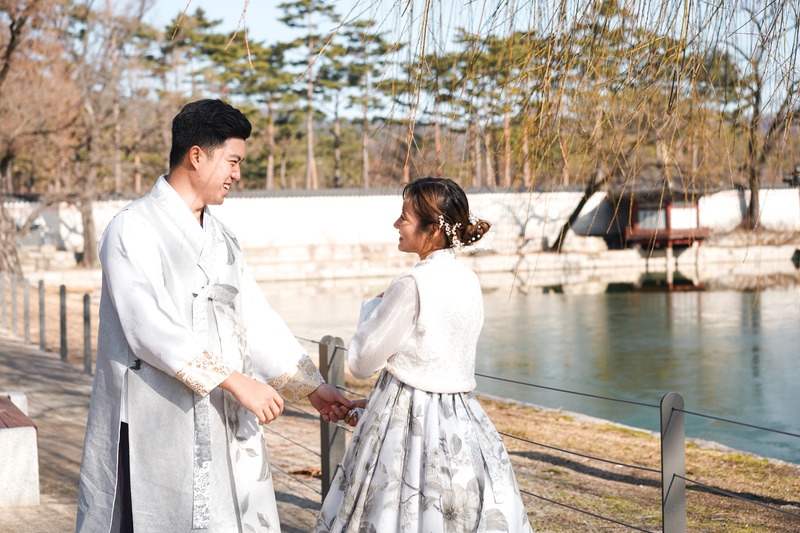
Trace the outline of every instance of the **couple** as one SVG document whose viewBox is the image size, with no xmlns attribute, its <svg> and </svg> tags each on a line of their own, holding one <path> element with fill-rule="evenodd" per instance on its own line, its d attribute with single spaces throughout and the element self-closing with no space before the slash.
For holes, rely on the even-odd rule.
<svg viewBox="0 0 800 533">
<path fill-rule="evenodd" d="M 347 357 L 353 374 L 364 379 L 383 369 L 368 399 L 351 402 L 325 381 L 280 317 L 270 308 L 248 270 L 235 237 L 206 208 L 223 202 L 233 181 L 238 180 L 251 125 L 238 110 L 219 100 L 203 100 L 187 104 L 173 120 L 169 173 L 159 179 L 150 194 L 125 207 L 106 228 L 99 250 L 103 273 L 96 369 L 82 462 L 77 524 L 78 532 L 138 531 L 280 532 L 262 425 L 281 414 L 284 402 L 307 397 L 326 421 L 357 420 L 348 414 L 364 407 L 350 446 L 319 516 L 315 531 L 393 532 L 407 529 L 431 531 L 531 531 L 508 457 L 496 431 L 471 393 L 476 343 L 484 315 L 480 290 L 475 274 L 455 260 L 453 249 L 475 242 L 490 228 L 487 222 L 471 220 L 465 194 L 453 181 L 425 178 L 405 187 L 402 214 L 394 226 L 400 231 L 399 250 L 420 255 L 417 267 L 395 279 L 382 296 L 366 303 Z"/>
</svg>

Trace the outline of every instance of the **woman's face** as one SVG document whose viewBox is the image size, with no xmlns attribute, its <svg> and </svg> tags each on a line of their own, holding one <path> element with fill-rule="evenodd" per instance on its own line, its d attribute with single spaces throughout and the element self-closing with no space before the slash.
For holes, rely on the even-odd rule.
<svg viewBox="0 0 800 533">
<path fill-rule="evenodd" d="M 421 228 L 419 219 L 408 200 L 405 200 L 401 214 L 394 224 L 394 226 L 399 232 L 399 238 L 398 249 L 403 252 L 418 254 L 421 260 L 426 258 L 432 252 L 444 247 L 441 231 L 438 227 L 432 226 L 428 228 Z"/>
</svg>

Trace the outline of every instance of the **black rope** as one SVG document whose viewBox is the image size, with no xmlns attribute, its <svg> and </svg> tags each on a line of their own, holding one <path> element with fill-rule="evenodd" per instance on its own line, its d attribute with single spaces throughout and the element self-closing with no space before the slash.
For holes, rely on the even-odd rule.
<svg viewBox="0 0 800 533">
<path fill-rule="evenodd" d="M 285 409 L 287 408 L 300 412 L 309 416 L 315 419 L 319 418 L 319 414 L 312 413 L 294 405 L 286 405 L 285 403 Z"/>
<path fill-rule="evenodd" d="M 274 430 L 267 426 L 263 428 L 269 431 L 275 435 L 284 439 L 299 447 L 304 449 L 309 452 L 321 458 L 322 457 L 321 453 L 311 449 L 300 443 L 295 441 L 288 437 Z"/>
<path fill-rule="evenodd" d="M 322 344 L 320 341 L 306 338 L 295 335 L 296 338 L 303 341 L 308 342 L 315 344 Z"/>
<path fill-rule="evenodd" d="M 285 408 L 291 409 L 300 412 L 309 416 L 315 419 L 321 419 L 320 415 L 308 411 L 294 405 L 285 405 Z M 352 433 L 353 430 L 345 424 L 344 425 L 341 421 L 337 422 L 337 426 L 347 431 Z"/>
<path fill-rule="evenodd" d="M 548 445 L 536 442 L 502 432 L 498 431 L 499 434 L 513 439 L 550 449 L 574 455 L 615 465 L 661 474 L 661 471 L 645 467 L 637 466 L 596 457 Z"/>
<path fill-rule="evenodd" d="M 366 396 L 362 394 L 356 392 L 344 386 L 340 385 L 336 385 L 336 388 L 340 390 L 356 396 L 358 396 L 362 398 L 366 398 Z"/>
<path fill-rule="evenodd" d="M 296 339 L 315 344 L 320 345 L 324 344 L 319 340 L 310 339 L 295 335 Z M 336 345 L 334 347 L 334 351 L 337 349 L 342 349 L 346 351 L 348 347 Z"/>
<path fill-rule="evenodd" d="M 541 499 L 548 502 L 585 514 L 632 529 L 648 533 L 654 533 L 654 532 L 634 526 L 609 518 L 584 510 L 574 507 L 564 503 L 560 502 L 520 489 L 520 492 L 533 497 Z"/>
<path fill-rule="evenodd" d="M 659 405 L 633 401 L 593 394 L 574 391 L 515 380 L 488 375 L 476 372 L 475 375 L 481 377 L 501 381 L 558 392 L 628 404 L 660 409 Z M 674 409 L 677 411 L 692 415 L 720 421 L 770 432 L 800 438 L 800 434 L 764 427 L 706 414 L 680 409 Z M 320 342 L 300 337 L 296 338 L 318 344 L 322 344 Z M 360 395 L 349 389 L 342 387 L 337 387 L 352 394 Z M 340 346 L 335 346 L 334 355 L 336 349 L 341 349 L 346 350 L 346 347 Z"/>
<path fill-rule="evenodd" d="M 286 471 L 279 467 L 274 463 L 270 461 L 270 466 L 276 469 L 293 480 L 305 486 L 309 489 L 313 491 L 321 496 L 322 492 L 301 480 L 294 475 Z"/>
<path fill-rule="evenodd" d="M 753 500 L 744 497 L 717 487 L 711 486 L 698 481 L 687 478 L 678 474 L 673 474 L 674 476 L 682 479 L 687 482 L 693 483 L 713 491 L 720 493 L 724 495 L 742 500 L 746 502 L 761 506 L 771 510 L 776 511 L 796 517 L 800 518 L 799 514 L 792 513 L 788 511 Z"/>
<path fill-rule="evenodd" d="M 657 405 L 614 398 L 562 389 L 524 382 L 477 373 L 474 375 L 486 378 L 522 385 L 570 394 L 618 402 L 628 404 L 648 407 L 660 409 L 660 405 Z"/>
<path fill-rule="evenodd" d="M 800 434 L 797 434 L 784 431 L 759 426 L 719 417 L 680 409 L 675 409 L 675 410 L 683 413 L 702 417 L 712 419 L 729 423 L 775 433 L 783 434 L 789 436 L 800 438 Z"/>
</svg>

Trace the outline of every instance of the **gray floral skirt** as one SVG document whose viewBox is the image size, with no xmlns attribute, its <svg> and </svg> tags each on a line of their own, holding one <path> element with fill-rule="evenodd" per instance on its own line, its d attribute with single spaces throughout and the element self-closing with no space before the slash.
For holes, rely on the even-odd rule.
<svg viewBox="0 0 800 533">
<path fill-rule="evenodd" d="M 418 390 L 405 384 L 384 370 L 369 396 L 367 407 L 356 428 L 344 458 L 322 507 L 314 532 L 386 533 L 408 531 L 432 533 L 501 532 L 531 532 L 530 527 L 509 457 L 497 431 L 472 393 L 440 394 Z"/>
</svg>

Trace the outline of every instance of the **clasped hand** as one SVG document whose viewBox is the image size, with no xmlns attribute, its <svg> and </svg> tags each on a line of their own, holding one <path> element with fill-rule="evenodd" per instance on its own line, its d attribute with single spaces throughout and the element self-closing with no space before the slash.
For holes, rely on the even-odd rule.
<svg viewBox="0 0 800 533">
<path fill-rule="evenodd" d="M 255 414 L 261 426 L 274 420 L 282 413 L 284 406 L 284 400 L 272 386 L 250 378 L 238 372 L 233 372 L 227 379 L 220 383 L 220 387 L 229 391 L 240 404 L 249 411 Z M 345 419 L 349 411 L 355 404 L 344 396 L 334 387 L 328 384 L 322 384 L 308 396 L 311 403 L 326 422 L 337 422 Z"/>
<path fill-rule="evenodd" d="M 311 403 L 314 407 L 321 415 L 326 422 L 337 422 L 345 419 L 349 411 L 356 404 L 344 396 L 334 387 L 326 383 L 324 383 L 308 396 Z"/>
</svg>

